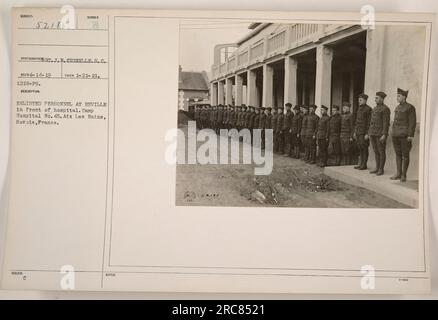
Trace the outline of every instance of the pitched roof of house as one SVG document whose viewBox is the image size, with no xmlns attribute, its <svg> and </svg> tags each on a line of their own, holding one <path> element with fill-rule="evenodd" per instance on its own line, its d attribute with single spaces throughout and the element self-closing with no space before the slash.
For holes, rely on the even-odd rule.
<svg viewBox="0 0 438 320">
<path fill-rule="evenodd" d="M 208 81 L 206 74 L 203 73 L 205 72 L 190 72 L 182 71 L 181 74 L 181 80 L 179 83 L 179 89 L 182 90 L 192 90 L 207 91 L 209 90 Z"/>
</svg>

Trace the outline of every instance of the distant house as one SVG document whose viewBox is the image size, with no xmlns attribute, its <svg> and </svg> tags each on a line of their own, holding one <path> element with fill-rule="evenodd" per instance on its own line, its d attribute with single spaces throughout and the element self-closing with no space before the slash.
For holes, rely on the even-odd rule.
<svg viewBox="0 0 438 320">
<path fill-rule="evenodd" d="M 196 103 L 204 100 L 209 102 L 209 81 L 207 73 L 204 71 L 199 72 L 189 71 L 182 71 L 181 65 L 179 68 L 179 74 L 178 97 L 178 109 L 188 111 Z"/>
</svg>

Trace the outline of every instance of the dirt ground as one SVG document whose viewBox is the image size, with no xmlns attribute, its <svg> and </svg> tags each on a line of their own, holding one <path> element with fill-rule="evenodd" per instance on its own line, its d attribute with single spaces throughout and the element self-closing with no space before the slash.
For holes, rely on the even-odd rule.
<svg viewBox="0 0 438 320">
<path fill-rule="evenodd" d="M 358 208 L 405 208 L 406 206 L 391 199 L 366 189 L 347 184 L 324 175 L 322 168 L 304 163 L 303 161 L 275 154 L 273 170 L 269 176 L 254 176 L 254 164 L 220 165 L 178 164 L 176 175 L 176 205 L 185 206 L 213 206 L 236 207 L 242 206 L 297 207 Z M 186 133 L 188 128 L 182 120 L 179 127 Z"/>
</svg>

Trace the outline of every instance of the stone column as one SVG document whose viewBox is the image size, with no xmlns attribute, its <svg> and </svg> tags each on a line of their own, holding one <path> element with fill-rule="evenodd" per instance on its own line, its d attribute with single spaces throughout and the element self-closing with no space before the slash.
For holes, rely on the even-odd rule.
<svg viewBox="0 0 438 320">
<path fill-rule="evenodd" d="M 291 57 L 285 57 L 285 68 L 284 91 L 284 102 L 286 103 L 288 102 L 294 105 L 298 103 L 297 100 L 297 67 L 298 65 L 297 60 Z"/>
<path fill-rule="evenodd" d="M 254 71 L 248 69 L 247 74 L 247 99 L 248 105 L 255 106 L 255 105 L 257 101 L 256 75 Z"/>
<path fill-rule="evenodd" d="M 233 104 L 233 100 L 232 89 L 233 84 L 231 78 L 226 78 L 225 83 L 226 86 L 225 91 L 225 102 L 228 106 L 228 104 Z"/>
<path fill-rule="evenodd" d="M 273 68 L 267 64 L 263 64 L 263 81 L 262 102 L 262 106 L 265 107 L 272 107 L 273 105 Z"/>
<path fill-rule="evenodd" d="M 211 105 L 217 105 L 218 103 L 218 96 L 217 87 L 217 83 L 211 83 L 210 87 L 210 91 Z"/>
<path fill-rule="evenodd" d="M 218 94 L 217 101 L 218 99 L 218 104 L 222 104 L 223 106 L 224 102 L 224 83 L 223 81 L 219 81 L 218 84 Z"/>
<path fill-rule="evenodd" d="M 236 74 L 235 77 L 235 102 L 236 106 L 238 106 L 242 105 L 243 101 L 243 80 L 241 76 Z"/>
<path fill-rule="evenodd" d="M 331 100 L 331 74 L 332 68 L 333 50 L 330 48 L 323 45 L 317 46 L 316 59 L 316 72 L 315 95 L 315 103 L 318 107 L 318 113 L 320 113 L 321 108 L 319 107 L 323 104 L 329 107 Z"/>
</svg>

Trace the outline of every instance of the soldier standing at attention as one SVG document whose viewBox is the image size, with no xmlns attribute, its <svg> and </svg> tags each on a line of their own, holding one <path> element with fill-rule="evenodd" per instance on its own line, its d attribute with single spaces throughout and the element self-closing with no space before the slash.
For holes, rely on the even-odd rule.
<svg viewBox="0 0 438 320">
<path fill-rule="evenodd" d="M 319 118 L 319 116 L 315 114 L 317 107 L 317 106 L 313 104 L 309 106 L 309 114 L 307 118 L 306 127 L 306 131 L 305 133 L 307 138 L 308 152 L 307 156 L 305 161 L 308 163 L 315 164 L 316 162 L 316 138 L 318 126 Z"/>
<path fill-rule="evenodd" d="M 232 122 L 232 128 L 237 129 L 237 116 L 238 118 L 239 107 L 237 106 L 233 106 L 233 111 L 234 109 L 233 113 Z"/>
<path fill-rule="evenodd" d="M 248 106 L 244 117 L 244 128 L 248 129 L 249 131 L 249 121 L 251 113 L 250 112 L 250 108 L 252 107 Z"/>
<path fill-rule="evenodd" d="M 208 128 L 212 128 L 212 123 L 211 119 L 212 115 L 213 112 L 212 107 L 211 105 L 207 105 L 207 126 Z"/>
<path fill-rule="evenodd" d="M 242 110 L 240 120 L 240 129 L 244 129 L 245 127 L 245 120 L 247 107 L 244 103 L 242 106 Z"/>
<path fill-rule="evenodd" d="M 309 109 L 308 106 L 303 105 L 301 108 L 303 116 L 302 119 L 301 129 L 300 134 L 300 138 L 301 146 L 304 150 L 304 160 L 306 159 L 307 151 L 307 140 L 306 133 L 307 121 L 308 113 Z"/>
<path fill-rule="evenodd" d="M 259 108 L 255 106 L 253 106 L 253 112 L 250 119 L 251 127 L 251 132 L 253 139 L 253 146 L 254 144 L 254 129 L 257 129 L 259 120 Z"/>
<path fill-rule="evenodd" d="M 225 111 L 226 109 L 224 116 L 224 127 L 225 129 L 229 129 L 229 121 L 231 109 L 231 106 L 229 105 L 225 105 Z"/>
<path fill-rule="evenodd" d="M 203 129 L 204 125 L 204 115 L 205 111 L 203 106 L 199 106 L 199 125 L 200 123 L 199 128 L 202 129 Z"/>
<path fill-rule="evenodd" d="M 374 107 L 371 114 L 371 118 L 370 127 L 368 133 L 370 140 L 375 156 L 376 168 L 370 172 L 371 174 L 382 175 L 384 174 L 384 168 L 386 160 L 386 143 L 388 134 L 390 119 L 390 109 L 384 104 L 384 100 L 387 95 L 383 92 L 377 92 L 375 97 L 376 107 Z"/>
<path fill-rule="evenodd" d="M 236 106 L 237 111 L 236 114 L 236 127 L 237 131 L 240 131 L 240 120 L 242 116 L 242 106 Z"/>
<path fill-rule="evenodd" d="M 277 130 L 277 147 L 275 151 L 274 149 L 274 152 L 281 153 L 283 152 L 284 144 L 283 126 L 284 122 L 284 111 L 283 106 L 279 106 L 278 109 L 277 122 L 276 126 Z"/>
<path fill-rule="evenodd" d="M 196 125 L 199 129 L 199 109 L 197 105 L 195 105 L 194 120 L 196 124 Z"/>
<path fill-rule="evenodd" d="M 235 113 L 234 106 L 232 105 L 230 105 L 230 111 L 228 121 L 229 130 L 230 129 L 234 128 L 234 119 Z"/>
<path fill-rule="evenodd" d="M 217 107 L 213 106 L 210 108 L 212 109 L 210 113 L 210 119 L 211 129 L 215 130 L 216 132 L 216 108 Z"/>
<path fill-rule="evenodd" d="M 277 116 L 278 118 L 277 110 L 278 112 L 277 107 L 274 106 L 271 111 L 271 127 L 273 131 L 273 153 L 277 145 L 276 135 L 277 127 Z"/>
<path fill-rule="evenodd" d="M 416 124 L 416 110 L 414 106 L 406 101 L 409 92 L 399 88 L 397 92 L 397 100 L 399 104 L 395 109 L 395 113 L 392 131 L 392 140 L 396 156 L 397 173 L 390 179 L 395 180 L 400 179 L 401 182 L 406 182 L 407 173 L 410 157 L 410 151 L 412 147 L 412 141 L 415 134 Z"/>
<path fill-rule="evenodd" d="M 364 170 L 367 169 L 367 164 L 369 153 L 369 139 L 368 132 L 370 124 L 372 108 L 367 104 L 368 95 L 362 93 L 359 95 L 358 100 L 359 106 L 357 111 L 354 132 L 353 138 L 357 139 L 357 144 L 359 151 L 359 164 L 353 168 L 360 170 Z"/>
<path fill-rule="evenodd" d="M 240 130 L 244 128 L 244 123 L 246 112 L 246 105 L 244 104 L 242 104 L 241 109 L 239 124 Z"/>
<path fill-rule="evenodd" d="M 287 146 L 289 146 L 289 152 L 292 147 L 291 144 L 291 135 L 290 130 L 292 119 L 294 115 L 292 111 L 291 112 L 292 104 L 290 103 L 286 103 L 285 105 L 285 109 L 286 111 L 284 115 L 283 125 L 282 130 L 283 128 L 283 137 L 284 145 L 282 150 L 280 150 L 280 153 L 284 153 L 284 155 L 288 155 L 287 150 Z"/>
<path fill-rule="evenodd" d="M 342 161 L 342 165 L 351 165 L 351 160 L 352 151 L 351 149 L 353 141 L 354 120 L 353 115 L 350 111 L 352 105 L 348 102 L 343 102 L 343 113 L 341 117 L 341 128 L 340 137 L 341 145 Z"/>
<path fill-rule="evenodd" d="M 297 104 L 293 109 L 293 113 L 294 113 L 293 117 L 291 119 L 291 123 L 289 132 L 290 138 L 290 145 L 289 156 L 293 158 L 299 159 L 300 155 L 300 144 L 299 137 L 301 129 L 302 121 L 302 113 L 300 112 L 300 108 Z"/>
<path fill-rule="evenodd" d="M 234 119 L 233 117 L 234 124 L 233 128 L 237 129 L 238 130 L 239 130 L 238 121 L 238 120 L 240 113 L 240 106 L 234 106 Z"/>
<path fill-rule="evenodd" d="M 254 126 L 255 109 L 254 106 L 250 106 L 250 112 L 251 110 L 248 122 L 248 129 L 250 130 L 251 134 L 252 137 Z"/>
<path fill-rule="evenodd" d="M 340 140 L 341 126 L 341 116 L 339 110 L 339 106 L 333 104 L 332 109 L 333 114 L 330 118 L 328 127 L 329 147 L 331 148 L 334 159 L 334 165 L 339 166 L 341 162 L 341 144 Z"/>
<path fill-rule="evenodd" d="M 271 119 L 272 117 L 271 112 L 272 108 L 271 107 L 267 107 L 266 109 L 265 107 L 265 118 L 263 134 L 263 141 L 262 139 L 263 144 L 263 148 L 265 148 L 265 144 L 266 130 L 272 129 L 272 123 Z"/>
<path fill-rule="evenodd" d="M 319 166 L 324 167 L 327 165 L 328 153 L 327 154 L 328 146 L 328 135 L 329 121 L 330 119 L 327 113 L 328 108 L 324 104 L 321 107 L 321 117 L 318 122 L 317 139 L 318 152 L 319 160 Z"/>
<path fill-rule="evenodd" d="M 265 131 L 266 119 L 267 117 L 266 112 L 266 108 L 262 106 L 263 107 L 260 107 L 259 123 L 258 127 L 261 131 L 261 148 L 264 148 L 264 143 L 265 137 L 264 135 Z"/>
<path fill-rule="evenodd" d="M 238 119 L 241 112 L 241 107 L 239 106 L 235 106 L 234 123 L 234 127 L 236 130 L 240 130 L 239 129 Z"/>
<path fill-rule="evenodd" d="M 260 129 L 259 124 L 260 126 L 260 115 L 261 107 L 256 106 L 255 109 L 255 114 L 253 120 L 253 129 Z M 261 141 L 259 141 L 256 145 L 257 147 L 261 147 Z M 254 134 L 253 137 L 254 139 Z M 253 131 L 254 133 L 254 130 Z"/>
<path fill-rule="evenodd" d="M 220 132 L 221 127 L 222 129 L 223 114 L 222 105 L 218 105 L 217 120 L 216 118 L 217 124 L 217 134 L 221 133 Z"/>
</svg>

